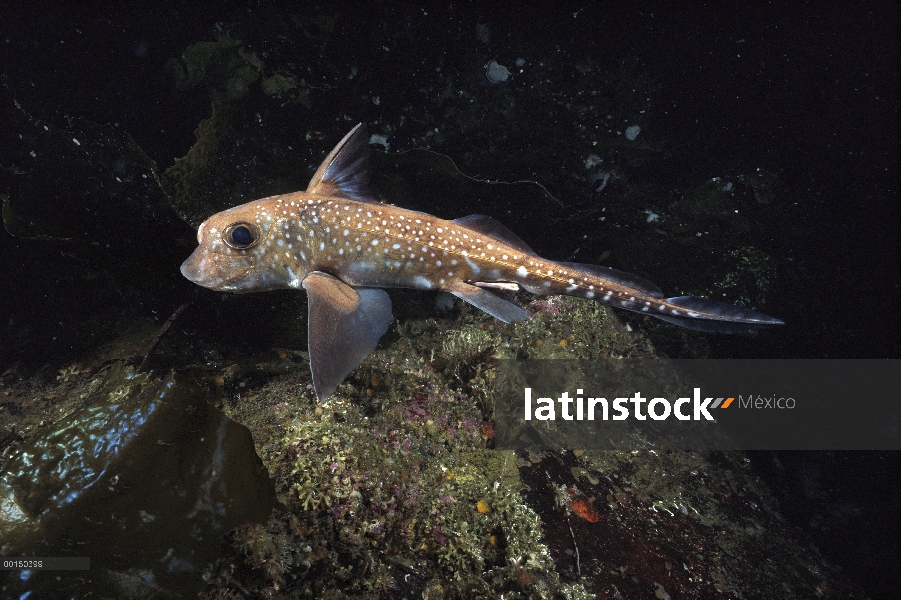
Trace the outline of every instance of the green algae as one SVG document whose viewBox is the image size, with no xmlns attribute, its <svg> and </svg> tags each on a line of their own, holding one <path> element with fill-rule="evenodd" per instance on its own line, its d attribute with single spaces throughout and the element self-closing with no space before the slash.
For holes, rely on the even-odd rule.
<svg viewBox="0 0 901 600">
<path fill-rule="evenodd" d="M 495 363 L 496 356 L 587 357 L 647 354 L 645 338 L 628 332 L 618 319 L 593 302 L 551 297 L 550 304 L 533 306 L 535 317 L 508 327 L 462 304 L 452 320 L 410 319 L 398 325 L 400 337 L 376 350 L 338 389 L 336 395 L 323 406 L 316 403 L 305 367 L 240 392 L 240 401 L 226 392 L 225 411 L 254 430 L 259 452 L 272 475 L 286 512 L 276 514 L 266 525 L 241 527 L 232 538 L 235 555 L 223 555 L 223 567 L 207 593 L 209 598 L 236 582 L 245 587 L 267 587 L 295 597 L 312 597 L 330 589 L 339 596 L 374 593 L 393 595 L 407 583 L 433 597 L 508 594 L 512 597 L 586 597 L 580 584 L 562 582 L 555 573 L 536 513 L 523 501 L 515 454 L 491 450 Z"/>
<path fill-rule="evenodd" d="M 758 263 L 768 261 L 765 249 L 754 245 L 757 239 L 754 217 L 761 203 L 755 199 L 751 186 L 743 183 L 746 177 L 736 176 L 734 184 L 725 178 L 715 177 L 687 189 L 678 200 L 666 207 L 660 209 L 656 219 L 645 224 L 646 228 L 654 228 L 660 235 L 633 236 L 631 240 L 624 240 L 619 252 L 629 263 L 646 272 L 652 272 L 655 280 L 673 282 L 700 295 L 721 298 L 724 291 L 732 293 L 733 289 L 721 289 L 720 282 L 730 279 L 742 279 L 749 270 L 759 269 Z M 771 271 L 768 278 L 756 277 L 760 284 L 760 292 L 749 297 L 727 295 L 746 304 L 761 303 L 774 279 L 775 272 Z M 681 260 L 663 271 L 657 265 L 661 254 L 676 251 Z M 746 259 L 747 255 L 758 257 L 752 264 Z M 684 269 L 685 264 L 693 265 L 693 269 Z"/>
<path fill-rule="evenodd" d="M 372 594 L 395 595 L 403 588 L 446 598 L 505 593 L 512 597 L 584 597 L 584 589 L 558 580 L 546 546 L 541 543 L 541 526 L 536 514 L 523 501 L 515 454 L 489 449 L 493 432 L 488 405 L 464 390 L 482 389 L 490 397 L 496 352 L 515 329 L 463 308 L 452 321 L 411 320 L 402 329 L 416 334 L 375 350 L 323 406 L 315 400 L 305 368 L 242 391 L 240 402 L 228 394 L 223 409 L 253 429 L 260 453 L 273 477 L 285 512 L 277 512 L 266 525 L 240 527 L 233 536 L 234 555 L 227 554 L 207 596 L 214 597 L 236 581 L 245 587 L 267 587 L 292 597 L 317 597 L 329 589 L 337 597 Z"/>
<path fill-rule="evenodd" d="M 269 107 L 270 98 L 256 94 L 242 103 L 257 103 L 259 110 L 274 111 L 284 120 L 293 122 L 285 130 L 275 131 L 260 126 L 259 115 L 245 106 L 237 106 L 235 102 L 213 101 L 210 117 L 200 122 L 194 134 L 197 141 L 183 157 L 176 159 L 173 165 L 159 175 L 160 185 L 168 201 L 182 219 L 195 228 L 212 214 L 257 198 L 299 191 L 305 189 L 312 174 L 302 152 L 294 149 L 301 131 L 305 130 L 305 123 L 294 109 Z"/>
<path fill-rule="evenodd" d="M 223 102 L 237 100 L 247 95 L 250 86 L 259 79 L 264 66 L 257 54 L 245 49 L 240 40 L 233 39 L 225 32 L 214 42 L 198 42 L 185 49 L 180 58 L 169 60 L 166 65 L 167 70 L 173 78 L 177 88 L 182 91 L 187 91 L 198 86 L 206 87 L 214 100 Z"/>
<path fill-rule="evenodd" d="M 493 450 L 493 389 L 497 357 L 646 358 L 656 354 L 644 334 L 629 331 L 613 312 L 587 300 L 555 297 L 532 301 L 528 321 L 507 326 L 459 304 L 445 320 L 408 317 L 323 405 L 315 400 L 306 366 L 261 380 L 245 372 L 246 387 L 226 389 L 222 409 L 252 429 L 259 452 L 272 475 L 284 510 L 275 512 L 268 523 L 237 528 L 203 597 L 227 598 L 229 589 L 261 589 L 289 598 L 332 597 L 428 597 L 587 598 L 603 589 L 619 589 L 625 597 L 657 589 L 688 594 L 735 590 L 752 597 L 754 586 L 770 586 L 740 566 L 738 557 L 762 543 L 785 562 L 813 566 L 817 560 L 802 544 L 791 543 L 765 487 L 749 473 L 741 456 L 659 451 L 564 452 L 532 450 L 517 453 Z M 792 581 L 795 591 L 828 582 L 822 577 Z M 597 523 L 586 519 L 585 505 L 597 512 Z"/>
</svg>

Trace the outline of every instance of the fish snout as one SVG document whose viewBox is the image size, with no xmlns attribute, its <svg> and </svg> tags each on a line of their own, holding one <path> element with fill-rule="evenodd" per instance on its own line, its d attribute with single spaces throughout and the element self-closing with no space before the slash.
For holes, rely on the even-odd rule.
<svg viewBox="0 0 901 600">
<path fill-rule="evenodd" d="M 279 277 L 268 269 L 258 267 L 256 257 L 252 255 L 235 257 L 211 252 L 201 246 L 195 250 L 181 266 L 180 270 L 184 277 L 196 284 L 215 291 L 240 292 L 262 291 L 290 287 L 283 276 Z"/>
<path fill-rule="evenodd" d="M 203 247 L 198 247 L 183 263 L 180 268 L 182 275 L 192 282 L 203 287 L 219 291 L 226 291 L 232 289 L 227 284 L 227 278 L 223 276 L 223 267 L 215 257 L 211 257 L 208 252 L 204 251 Z"/>
<path fill-rule="evenodd" d="M 213 287 L 207 284 L 208 278 L 205 273 L 204 265 L 205 261 L 201 248 L 197 248 L 181 265 L 180 270 L 183 276 L 194 283 L 206 287 Z"/>
</svg>

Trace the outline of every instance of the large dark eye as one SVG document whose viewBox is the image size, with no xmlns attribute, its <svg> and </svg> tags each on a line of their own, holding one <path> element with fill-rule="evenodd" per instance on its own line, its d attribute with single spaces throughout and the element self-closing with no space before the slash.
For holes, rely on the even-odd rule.
<svg viewBox="0 0 901 600">
<path fill-rule="evenodd" d="M 223 236 L 226 244 L 235 249 L 246 249 L 255 245 L 259 239 L 259 235 L 256 226 L 248 223 L 239 222 L 231 225 L 226 229 Z"/>
</svg>

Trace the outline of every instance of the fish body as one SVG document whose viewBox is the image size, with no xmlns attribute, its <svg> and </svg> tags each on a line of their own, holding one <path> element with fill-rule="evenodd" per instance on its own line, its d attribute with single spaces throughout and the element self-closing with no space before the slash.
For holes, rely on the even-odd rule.
<svg viewBox="0 0 901 600">
<path fill-rule="evenodd" d="M 328 155 L 305 191 L 260 199 L 213 215 L 198 228 L 198 247 L 180 269 L 192 282 L 217 291 L 248 292 L 304 287 L 309 297 L 309 346 L 314 385 L 319 399 L 324 399 L 375 347 L 391 322 L 391 301 L 382 288 L 395 287 L 447 291 L 507 323 L 527 319 L 525 310 L 496 292 L 525 290 L 538 295 L 562 294 L 592 299 L 617 307 L 654 316 L 693 329 L 731 333 L 783 323 L 779 320 L 745 308 L 690 296 L 666 298 L 654 284 L 638 276 L 600 266 L 555 262 L 538 257 L 524 242 L 497 221 L 481 214 L 450 220 L 377 202 L 369 194 L 367 176 L 368 138 L 359 124 Z"/>
</svg>

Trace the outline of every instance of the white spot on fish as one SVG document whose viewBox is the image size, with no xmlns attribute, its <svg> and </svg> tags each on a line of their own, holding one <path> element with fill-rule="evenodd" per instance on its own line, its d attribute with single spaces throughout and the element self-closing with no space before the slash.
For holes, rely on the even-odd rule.
<svg viewBox="0 0 901 600">
<path fill-rule="evenodd" d="M 301 281 L 297 277 L 290 267 L 286 267 L 289 275 L 291 278 L 288 283 L 289 286 L 296 289 L 301 287 Z"/>
</svg>

